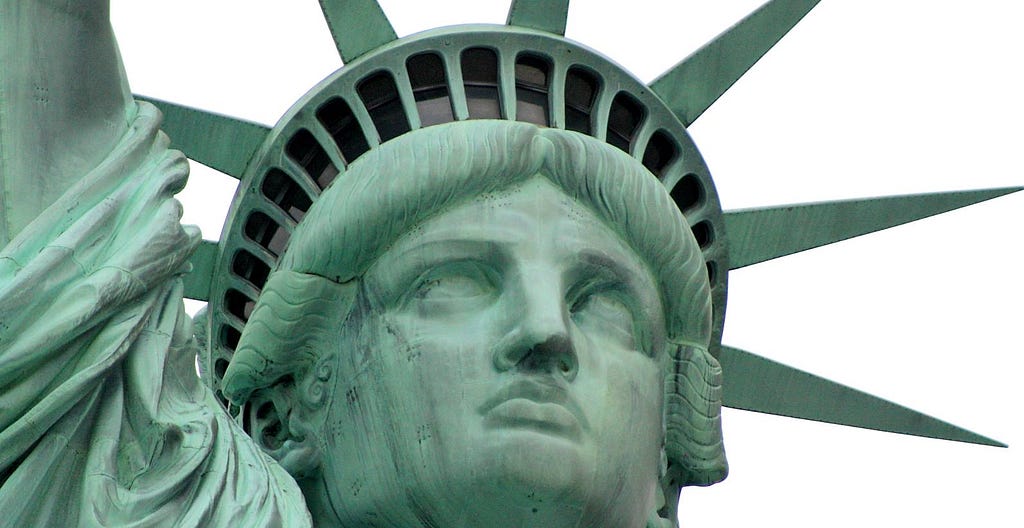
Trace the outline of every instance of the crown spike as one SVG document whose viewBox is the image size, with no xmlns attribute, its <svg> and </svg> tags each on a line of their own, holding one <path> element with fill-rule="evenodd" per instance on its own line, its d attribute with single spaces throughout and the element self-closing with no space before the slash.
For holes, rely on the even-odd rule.
<svg viewBox="0 0 1024 528">
<path fill-rule="evenodd" d="M 566 28 L 569 4 L 569 0 L 514 0 L 510 8 L 506 24 L 511 25 L 530 28 L 564 36 Z"/>
<path fill-rule="evenodd" d="M 650 84 L 650 88 L 664 100 L 685 126 L 689 126 L 740 78 L 817 4 L 820 0 L 771 0 L 666 72 Z"/>
<path fill-rule="evenodd" d="M 735 269 L 900 225 L 1019 191 L 1021 187 L 981 190 L 922 194 L 768 207 L 729 211 L 725 211 L 725 223 L 730 249 L 730 269 Z"/>
<path fill-rule="evenodd" d="M 348 63 L 370 51 L 397 39 L 395 31 L 379 4 L 376 0 L 320 0 L 321 9 L 343 62 Z"/>
<path fill-rule="evenodd" d="M 723 391 L 724 405 L 732 408 L 835 424 L 910 435 L 1006 448 L 1005 444 L 883 399 L 742 350 L 722 345 L 719 357 L 722 366 L 724 382 Z"/>
<path fill-rule="evenodd" d="M 156 106 L 165 116 L 160 128 L 172 139 L 171 146 L 182 151 L 187 157 L 225 173 L 237 179 L 241 179 L 250 159 L 269 134 L 270 129 L 263 125 L 135 94 L 137 100 L 148 102 Z"/>
</svg>

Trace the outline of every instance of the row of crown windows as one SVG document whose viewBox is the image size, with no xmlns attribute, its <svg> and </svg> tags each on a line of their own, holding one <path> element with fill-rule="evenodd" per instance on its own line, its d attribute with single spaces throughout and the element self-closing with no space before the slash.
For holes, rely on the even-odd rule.
<svg viewBox="0 0 1024 528">
<path fill-rule="evenodd" d="M 455 117 L 444 63 L 441 56 L 431 51 L 411 56 L 405 63 L 421 127 L 454 121 Z M 503 119 L 498 55 L 493 49 L 480 47 L 465 49 L 459 58 L 469 119 Z M 410 127 L 394 78 L 388 71 L 378 71 L 359 81 L 355 89 L 383 143 L 409 131 Z M 549 92 L 552 66 L 549 60 L 537 55 L 521 54 L 515 64 L 516 119 L 549 127 L 551 113 Z M 573 66 L 566 73 L 564 108 L 566 129 L 595 136 L 592 114 L 601 88 L 601 78 L 586 68 Z M 347 164 L 369 149 L 369 144 L 349 104 L 337 96 L 323 104 L 317 111 L 317 117 L 336 143 Z M 647 112 L 641 103 L 624 91 L 613 97 L 605 135 L 608 142 L 628 153 Z M 641 159 L 645 166 L 660 177 L 678 155 L 678 148 L 666 132 L 659 130 L 651 138 Z M 319 180 L 321 171 L 330 171 L 329 179 L 338 173 L 330 167 L 328 157 L 323 153 L 323 165 L 307 166 L 303 157 L 292 155 L 315 178 Z"/>
<path fill-rule="evenodd" d="M 479 47 L 463 50 L 460 60 L 469 119 L 502 119 L 498 55 L 493 49 Z M 444 64 L 440 54 L 427 52 L 410 57 L 406 65 L 422 127 L 455 120 Z M 379 70 L 358 82 L 356 90 L 383 143 L 411 130 L 394 80 L 389 72 Z M 518 57 L 515 65 L 516 113 L 518 120 L 549 126 L 551 116 L 549 93 L 552 66 L 548 60 L 537 55 L 523 54 Z M 332 138 L 346 165 L 367 151 L 371 147 L 352 109 L 344 99 L 336 96 L 317 108 L 316 117 Z M 601 87 L 601 78 L 583 67 L 570 67 L 565 76 L 565 128 L 593 136 L 593 112 Z M 306 129 L 300 129 L 286 144 L 285 153 L 304 170 L 320 190 L 325 189 L 340 173 L 318 140 Z M 647 112 L 640 102 L 625 92 L 620 92 L 612 100 L 605 137 L 609 143 L 628 153 Z M 266 174 L 260 189 L 264 197 L 292 220 L 299 222 L 313 202 L 309 194 L 285 172 L 272 167 Z M 249 216 L 243 229 L 245 236 L 275 257 L 282 255 L 290 231 L 265 213 L 254 211 Z M 649 140 L 640 161 L 653 173 L 660 177 L 679 155 L 679 148 L 665 131 L 657 130 Z M 261 290 L 269 275 L 270 265 L 243 248 L 234 255 L 232 270 L 236 276 Z M 672 197 L 684 213 L 703 202 L 702 184 L 695 175 L 686 175 L 672 190 Z M 226 310 L 243 322 L 248 319 L 256 301 L 236 289 L 228 289 L 225 298 Z M 701 222 L 692 227 L 701 248 L 706 248 L 715 240 L 709 223 Z M 237 344 L 237 330 L 224 326 L 220 342 L 230 350 Z"/>
</svg>

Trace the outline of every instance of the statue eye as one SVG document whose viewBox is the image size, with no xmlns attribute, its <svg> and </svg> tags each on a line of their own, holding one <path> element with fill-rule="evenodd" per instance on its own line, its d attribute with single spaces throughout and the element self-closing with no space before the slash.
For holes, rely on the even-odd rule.
<svg viewBox="0 0 1024 528">
<path fill-rule="evenodd" d="M 581 330 L 586 334 L 604 341 L 611 340 L 623 347 L 633 350 L 637 350 L 636 329 L 636 322 L 634 314 L 620 293 L 614 290 L 597 289 L 592 290 L 577 298 L 572 304 L 570 310 L 572 319 Z"/>
<path fill-rule="evenodd" d="M 475 301 L 490 298 L 495 291 L 494 283 L 484 269 L 479 264 L 470 262 L 457 262 L 440 266 L 430 270 L 421 277 L 414 289 L 413 294 L 414 299 L 431 304 L 444 303 L 471 303 Z"/>
</svg>

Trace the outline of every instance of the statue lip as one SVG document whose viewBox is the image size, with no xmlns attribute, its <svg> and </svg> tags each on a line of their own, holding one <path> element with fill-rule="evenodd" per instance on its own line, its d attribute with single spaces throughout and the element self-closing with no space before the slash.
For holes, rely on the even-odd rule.
<svg viewBox="0 0 1024 528">
<path fill-rule="evenodd" d="M 589 430 L 589 425 L 581 407 L 569 393 L 568 387 L 554 379 L 536 376 L 525 379 L 519 379 L 505 386 L 479 408 L 479 412 L 484 417 L 485 425 L 497 428 L 507 427 L 532 429 L 539 432 L 563 436 L 576 441 L 581 439 L 583 432 Z"/>
</svg>

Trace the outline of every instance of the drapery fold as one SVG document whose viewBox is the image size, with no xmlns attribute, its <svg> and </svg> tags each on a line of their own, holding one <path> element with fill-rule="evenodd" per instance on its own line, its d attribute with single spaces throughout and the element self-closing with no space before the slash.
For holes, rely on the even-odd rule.
<svg viewBox="0 0 1024 528">
<path fill-rule="evenodd" d="M 200 240 L 197 231 L 179 225 L 180 206 L 172 196 L 185 185 L 188 164 L 180 153 L 168 149 L 168 139 L 158 130 L 160 115 L 154 107 L 140 102 L 127 133 L 104 161 L 80 179 L 0 252 L 0 526 L 36 527 L 51 526 L 311 526 L 300 489 L 281 467 L 259 450 L 223 410 L 195 374 L 195 347 L 189 318 L 183 313 L 181 276 L 187 269 L 187 259 Z"/>
</svg>

